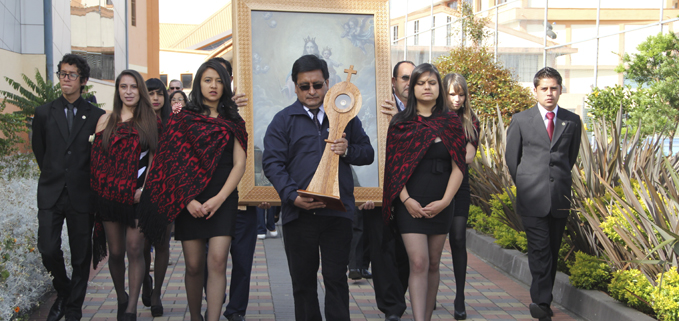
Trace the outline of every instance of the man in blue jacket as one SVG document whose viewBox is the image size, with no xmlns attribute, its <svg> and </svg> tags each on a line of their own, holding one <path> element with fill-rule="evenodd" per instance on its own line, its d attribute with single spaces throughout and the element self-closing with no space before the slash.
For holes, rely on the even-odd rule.
<svg viewBox="0 0 679 321">
<path fill-rule="evenodd" d="M 353 192 L 354 184 L 350 165 L 370 165 L 374 159 L 374 151 L 359 119 L 355 118 L 348 123 L 342 138 L 334 141 L 331 148 L 340 158 L 338 169 L 341 200 L 348 212 L 325 209 L 325 204 L 298 195 L 297 190 L 306 188 L 314 175 L 323 153 L 328 135 L 328 125 L 323 106 L 324 97 L 329 88 L 329 74 L 326 62 L 313 55 L 301 56 L 293 65 L 292 76 L 298 100 L 278 113 L 268 127 L 264 138 L 263 167 L 264 172 L 279 194 L 282 204 L 282 218 L 284 244 L 293 287 L 296 320 L 322 320 L 317 295 L 317 275 L 319 264 L 319 247 L 325 290 L 325 316 L 328 321 L 340 320 L 349 321 L 349 292 L 346 274 L 352 235 L 352 223 L 355 204 Z"/>
</svg>

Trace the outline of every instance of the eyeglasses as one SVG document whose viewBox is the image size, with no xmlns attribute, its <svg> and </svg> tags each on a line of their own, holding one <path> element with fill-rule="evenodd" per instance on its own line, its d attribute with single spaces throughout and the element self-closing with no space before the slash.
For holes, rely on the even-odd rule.
<svg viewBox="0 0 679 321">
<path fill-rule="evenodd" d="M 182 88 L 180 87 L 171 87 L 168 89 L 173 90 L 179 90 Z"/>
<path fill-rule="evenodd" d="M 170 100 L 173 102 L 180 102 L 184 101 L 184 98 L 174 98 Z"/>
<path fill-rule="evenodd" d="M 57 75 L 59 79 L 64 79 L 68 78 L 70 80 L 76 80 L 80 75 L 76 73 L 57 72 L 56 71 L 56 75 Z"/>
<path fill-rule="evenodd" d="M 306 84 L 298 85 L 297 86 L 300 90 L 305 91 L 306 91 L 310 90 L 311 86 L 316 90 L 320 90 L 324 85 L 326 83 L 320 82 L 322 83 L 315 83 L 312 85 Z"/>
<path fill-rule="evenodd" d="M 403 81 L 409 81 L 410 79 L 410 75 L 404 75 L 400 77 Z"/>
</svg>

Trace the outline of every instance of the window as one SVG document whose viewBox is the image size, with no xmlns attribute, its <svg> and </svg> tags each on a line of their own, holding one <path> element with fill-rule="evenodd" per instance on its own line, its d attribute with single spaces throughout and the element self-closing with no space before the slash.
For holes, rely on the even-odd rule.
<svg viewBox="0 0 679 321">
<path fill-rule="evenodd" d="M 162 81 L 165 87 L 169 86 L 168 85 L 168 75 L 166 74 L 160 74 L 159 76 L 161 81 Z"/>
<path fill-rule="evenodd" d="M 446 46 L 452 46 L 452 17 L 448 16 L 447 18 L 446 35 Z"/>
<path fill-rule="evenodd" d="M 192 88 L 193 74 L 181 74 L 180 77 L 182 84 L 183 88 L 187 89 L 188 88 Z"/>
<path fill-rule="evenodd" d="M 106 80 L 114 80 L 115 76 L 114 55 L 111 53 L 98 53 L 82 52 L 74 51 L 73 53 L 82 57 L 85 59 L 90 67 L 90 78 Z"/>
<path fill-rule="evenodd" d="M 435 16 L 432 16 L 432 24 L 430 33 L 431 37 L 431 44 L 434 45 L 435 45 Z"/>
<path fill-rule="evenodd" d="M 136 26 L 136 0 L 131 0 L 131 24 L 132 26 Z"/>
<path fill-rule="evenodd" d="M 418 36 L 419 30 L 419 20 L 415 20 L 417 21 L 414 21 L 414 30 L 413 43 L 414 45 L 418 45 L 419 43 L 419 34 Z"/>
<path fill-rule="evenodd" d="M 397 44 L 398 36 L 398 26 L 393 26 L 393 34 L 392 38 L 393 40 L 393 44 Z"/>
</svg>

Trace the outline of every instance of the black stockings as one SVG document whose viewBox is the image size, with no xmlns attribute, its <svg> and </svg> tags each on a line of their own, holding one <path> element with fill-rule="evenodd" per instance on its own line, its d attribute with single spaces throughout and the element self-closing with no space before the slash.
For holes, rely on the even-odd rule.
<svg viewBox="0 0 679 321">
<path fill-rule="evenodd" d="M 169 247 L 172 224 L 168 224 L 164 239 L 158 242 L 154 247 L 155 258 L 154 263 L 154 280 L 153 291 L 151 297 L 151 306 L 159 305 L 161 302 L 162 287 L 168 266 L 170 254 Z M 145 240 L 144 250 L 145 266 L 145 276 L 150 274 L 151 252 L 151 245 L 149 241 Z"/>
<path fill-rule="evenodd" d="M 464 293 L 466 278 L 467 263 L 466 238 L 466 233 L 467 217 L 461 216 L 454 216 L 449 238 L 449 242 L 451 251 L 456 288 L 455 308 L 459 311 L 464 308 Z"/>
<path fill-rule="evenodd" d="M 103 222 L 109 251 L 109 268 L 119 302 L 125 302 L 125 254 L 127 253 L 129 264 L 129 302 L 133 302 L 127 306 L 126 313 L 136 313 L 141 286 L 144 276 L 144 258 L 143 254 L 144 240 L 144 236 L 138 228 L 132 228 L 117 222 Z"/>
</svg>

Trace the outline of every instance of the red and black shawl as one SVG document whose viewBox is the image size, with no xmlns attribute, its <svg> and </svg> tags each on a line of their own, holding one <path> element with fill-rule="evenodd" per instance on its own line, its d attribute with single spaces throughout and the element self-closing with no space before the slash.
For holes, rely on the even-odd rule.
<svg viewBox="0 0 679 321">
<path fill-rule="evenodd" d="M 96 133 L 91 151 L 90 176 L 90 185 L 95 194 L 95 210 L 96 216 L 93 237 L 93 262 L 95 268 L 106 255 L 106 240 L 102 220 L 112 220 L 131 227 L 135 226 L 134 194 L 137 187 L 137 174 L 139 158 L 141 147 L 137 130 L 129 123 L 121 123 L 117 125 L 116 131 L 111 137 L 107 151 L 103 149 L 103 131 Z"/>
<path fill-rule="evenodd" d="M 211 178 L 213 173 L 230 138 L 235 136 L 245 151 L 247 148 L 247 135 L 244 119 L 229 120 L 221 116 L 215 118 L 184 110 L 179 113 L 171 115 L 159 142 L 159 146 L 148 173 L 144 191 L 137 209 L 139 224 L 146 238 L 153 242 L 157 242 L 163 238 L 168 224 L 174 221 L 176 217 L 188 203 L 204 190 Z"/>
<path fill-rule="evenodd" d="M 451 157 L 461 171 L 465 172 L 465 133 L 458 116 L 452 112 L 441 112 L 427 118 L 419 116 L 414 119 L 402 121 L 389 127 L 387 139 L 383 199 L 383 218 L 387 224 L 392 216 L 392 204 L 404 187 L 420 161 L 436 138 L 440 137 Z"/>
</svg>

